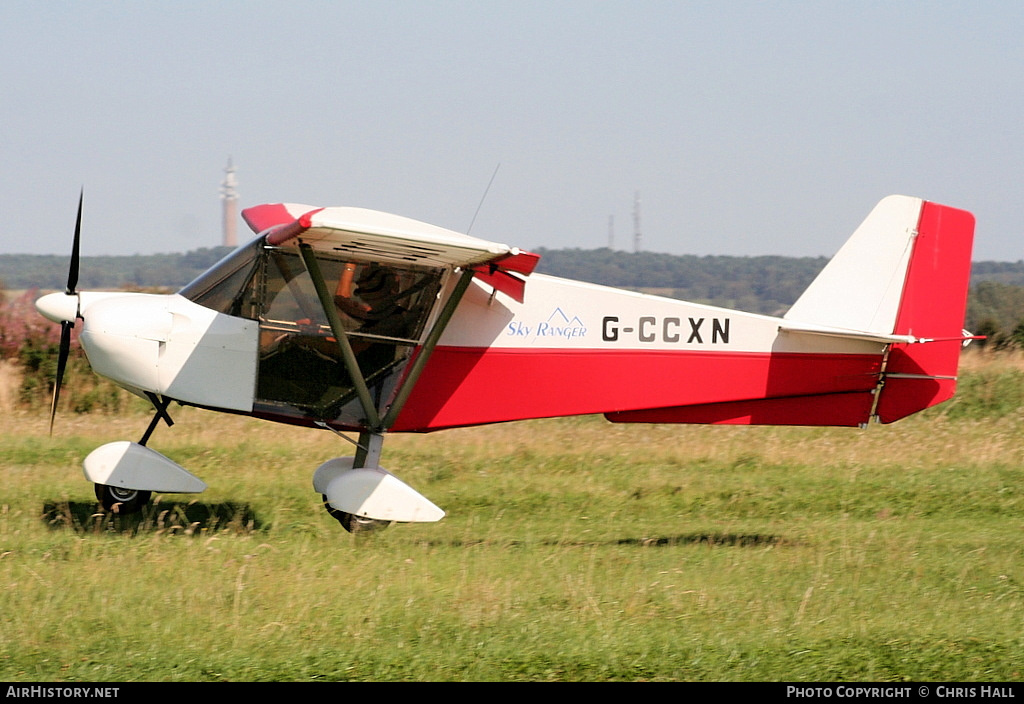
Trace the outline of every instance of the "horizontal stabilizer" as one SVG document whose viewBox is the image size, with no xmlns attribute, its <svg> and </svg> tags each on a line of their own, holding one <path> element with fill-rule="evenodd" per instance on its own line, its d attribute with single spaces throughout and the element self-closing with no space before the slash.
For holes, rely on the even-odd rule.
<svg viewBox="0 0 1024 704">
<path fill-rule="evenodd" d="M 876 342 L 887 344 L 892 343 L 915 343 L 920 341 L 912 336 L 906 335 L 890 335 L 854 330 L 848 330 L 840 328 L 831 328 L 823 326 L 792 324 L 787 322 L 779 326 L 780 332 L 789 333 L 815 335 Z"/>
</svg>

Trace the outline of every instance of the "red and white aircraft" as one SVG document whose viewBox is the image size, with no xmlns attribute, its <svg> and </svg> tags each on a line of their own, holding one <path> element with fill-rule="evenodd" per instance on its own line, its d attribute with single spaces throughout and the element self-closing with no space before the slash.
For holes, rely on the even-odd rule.
<svg viewBox="0 0 1024 704">
<path fill-rule="evenodd" d="M 152 401 L 157 413 L 140 441 L 109 443 L 89 454 L 83 467 L 104 507 L 125 512 L 141 509 L 153 492 L 186 493 L 205 490 L 205 483 L 145 444 L 172 402 L 357 435 L 355 456 L 329 460 L 316 471 L 313 482 L 328 510 L 350 531 L 396 522 L 437 521 L 444 512 L 379 465 L 383 439 L 390 432 L 418 432 L 532 418 L 599 413 L 618 423 L 707 423 L 858 426 L 873 420 L 888 423 L 948 399 L 955 391 L 975 221 L 970 213 L 914 198 L 894 196 L 883 199 L 784 317 L 756 315 L 534 274 L 538 255 L 394 215 L 354 208 L 278 204 L 255 206 L 242 214 L 257 235 L 174 295 L 77 291 L 81 203 L 67 291 L 43 296 L 36 304 L 40 313 L 64 326 L 54 410 L 73 325 L 81 319 L 80 341 L 95 372 Z"/>
</svg>

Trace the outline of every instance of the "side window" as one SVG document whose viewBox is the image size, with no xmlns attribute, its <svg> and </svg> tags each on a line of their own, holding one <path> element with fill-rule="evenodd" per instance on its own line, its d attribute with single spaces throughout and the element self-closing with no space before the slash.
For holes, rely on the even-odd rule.
<svg viewBox="0 0 1024 704">
<path fill-rule="evenodd" d="M 353 377 L 344 362 L 340 341 L 336 339 L 311 278 L 297 252 L 290 248 L 266 249 L 258 295 L 260 303 L 260 361 L 257 397 L 263 401 L 300 408 L 306 416 L 333 419 L 343 405 L 355 397 Z M 439 270 L 391 266 L 354 261 L 318 254 L 318 265 L 360 370 L 369 387 L 380 384 L 397 370 L 418 343 L 437 296 L 443 273 Z"/>
<path fill-rule="evenodd" d="M 300 414 L 324 418 L 331 404 L 345 395 L 352 387 L 337 341 L 333 338 L 324 312 L 302 260 L 294 250 L 267 248 L 264 255 L 259 293 L 259 364 L 256 399 L 301 410 Z"/>
<path fill-rule="evenodd" d="M 292 326 L 299 324 L 307 327 L 327 325 L 327 319 L 317 297 L 313 284 L 299 256 L 290 252 L 279 250 L 268 250 L 263 269 L 263 281 L 260 293 L 260 320 L 267 325 L 279 325 Z"/>
<path fill-rule="evenodd" d="M 328 281 L 336 280 L 334 303 L 351 327 L 346 327 L 357 337 L 390 339 L 399 342 L 416 343 L 422 333 L 425 321 L 436 298 L 440 283 L 440 274 L 369 263 L 344 263 L 336 279 L 325 277 Z"/>
</svg>

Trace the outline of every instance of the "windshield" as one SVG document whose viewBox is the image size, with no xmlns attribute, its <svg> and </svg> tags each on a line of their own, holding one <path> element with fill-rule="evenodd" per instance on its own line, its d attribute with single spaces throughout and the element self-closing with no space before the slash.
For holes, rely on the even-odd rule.
<svg viewBox="0 0 1024 704">
<path fill-rule="evenodd" d="M 200 305 L 225 314 L 257 320 L 258 309 L 255 291 L 255 283 L 259 260 L 262 249 L 262 238 L 256 238 L 253 242 L 235 250 L 179 291 L 180 295 Z"/>
</svg>

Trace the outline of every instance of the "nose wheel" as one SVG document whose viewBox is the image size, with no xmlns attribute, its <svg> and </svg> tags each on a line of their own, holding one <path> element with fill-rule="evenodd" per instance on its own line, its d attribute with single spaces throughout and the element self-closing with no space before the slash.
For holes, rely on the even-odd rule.
<svg viewBox="0 0 1024 704">
<path fill-rule="evenodd" d="M 126 515 L 139 512 L 149 503 L 151 496 L 151 491 L 130 489 L 100 484 L 94 484 L 96 498 L 107 511 L 121 515 Z"/>
</svg>

